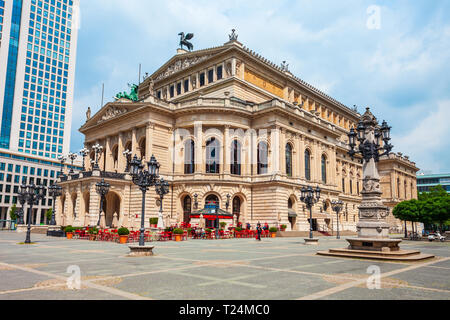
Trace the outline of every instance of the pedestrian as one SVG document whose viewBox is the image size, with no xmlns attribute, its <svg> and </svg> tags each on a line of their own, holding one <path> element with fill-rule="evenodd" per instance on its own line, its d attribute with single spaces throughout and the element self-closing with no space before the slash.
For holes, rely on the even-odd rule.
<svg viewBox="0 0 450 320">
<path fill-rule="evenodd" d="M 250 230 L 251 228 L 251 226 L 249 222 L 247 222 L 246 226 L 247 230 Z"/>
<path fill-rule="evenodd" d="M 261 241 L 261 237 L 262 229 L 261 225 L 258 221 L 257 228 L 257 239 L 255 240 L 260 241 Z"/>
</svg>

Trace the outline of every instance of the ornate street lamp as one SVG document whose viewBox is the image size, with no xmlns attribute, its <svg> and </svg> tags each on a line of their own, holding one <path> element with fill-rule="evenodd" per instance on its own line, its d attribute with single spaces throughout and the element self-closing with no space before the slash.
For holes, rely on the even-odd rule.
<svg viewBox="0 0 450 320">
<path fill-rule="evenodd" d="M 142 193 L 142 203 L 141 224 L 139 246 L 143 247 L 145 244 L 145 197 L 146 193 L 151 186 L 155 186 L 157 181 L 159 177 L 159 172 L 160 164 L 156 160 L 156 159 L 153 155 L 148 163 L 148 170 L 144 170 L 144 165 L 142 164 L 142 160 L 138 159 L 136 154 L 130 164 L 130 169 L 133 183 L 139 187 Z"/>
<path fill-rule="evenodd" d="M 198 210 L 198 194 L 194 194 L 194 209 L 197 210 Z"/>
<path fill-rule="evenodd" d="M 19 193 L 18 199 L 20 204 L 21 204 L 21 207 L 18 214 L 19 222 L 18 220 L 18 225 L 23 225 L 24 223 L 24 206 L 26 202 L 26 197 L 23 195 Z"/>
<path fill-rule="evenodd" d="M 58 176 L 63 177 L 64 175 L 63 171 L 65 160 L 66 162 L 66 158 L 62 156 L 59 156 L 58 159 L 60 161 L 61 165 L 60 175 Z"/>
<path fill-rule="evenodd" d="M 105 182 L 103 178 L 102 181 L 96 184 L 96 190 L 97 192 L 100 196 L 100 210 L 99 219 L 97 225 L 98 226 L 100 227 L 102 214 L 103 214 L 103 205 L 105 196 L 108 194 L 110 188 L 110 184 Z"/>
<path fill-rule="evenodd" d="M 88 157 L 89 151 L 87 148 L 83 148 L 83 149 L 79 151 L 79 154 L 82 156 L 83 160 L 82 168 L 82 172 L 85 172 L 86 171 L 85 164 L 85 159 L 87 155 Z"/>
<path fill-rule="evenodd" d="M 340 239 L 339 226 L 339 213 L 342 211 L 344 202 L 340 200 L 333 200 L 331 204 L 332 206 L 333 211 L 337 212 L 336 213 L 337 219 L 337 239 Z"/>
<path fill-rule="evenodd" d="M 169 183 L 162 178 L 160 180 L 156 182 L 155 189 L 160 198 L 160 210 L 159 215 L 158 228 L 160 225 L 160 220 L 162 223 L 163 219 L 163 197 L 169 193 Z"/>
<path fill-rule="evenodd" d="M 388 208 L 384 206 L 381 198 L 380 179 L 377 167 L 377 164 L 382 156 L 387 155 L 392 151 L 393 147 L 390 143 L 391 138 L 390 134 L 391 128 L 384 120 L 380 127 L 374 115 L 370 112 L 370 108 L 367 108 L 365 113 L 360 120 L 356 129 L 352 128 L 348 134 L 350 151 L 348 153 L 353 160 L 356 154 L 361 154 L 363 158 L 363 182 L 362 201 L 360 209 L 360 221 L 358 225 L 358 233 L 360 238 L 374 238 L 374 234 L 378 238 L 388 238 L 389 226 L 384 219 L 389 213 Z"/>
<path fill-rule="evenodd" d="M 132 154 L 132 151 L 131 151 L 127 149 L 127 150 L 124 151 L 123 154 L 126 158 L 127 164 L 125 170 L 126 173 L 130 171 L 130 166 Z"/>
<path fill-rule="evenodd" d="M 33 205 L 38 205 L 41 200 L 45 197 L 44 190 L 45 192 L 45 187 L 41 186 L 37 186 L 33 184 L 29 185 L 24 185 L 20 186 L 18 194 L 20 199 L 24 200 L 23 204 L 27 203 L 30 207 L 29 209 L 28 222 L 25 244 L 30 244 L 31 242 L 30 236 L 31 232 L 31 223 L 33 211 Z"/>
<path fill-rule="evenodd" d="M 313 205 L 317 203 L 319 201 L 320 197 L 321 190 L 318 186 L 315 190 L 310 186 L 301 189 L 301 195 L 300 200 L 306 204 L 306 206 L 310 211 L 310 239 L 313 239 L 313 228 L 312 209 Z"/>
<path fill-rule="evenodd" d="M 68 157 L 71 161 L 71 167 L 69 173 L 69 175 L 73 175 L 74 174 L 73 165 L 74 160 L 77 158 L 77 154 L 70 152 L 68 156 Z"/>
<path fill-rule="evenodd" d="M 97 144 L 92 147 L 92 148 L 95 153 L 95 161 L 94 165 L 93 170 L 98 170 L 100 169 L 98 164 L 99 156 L 98 158 L 99 154 L 103 151 L 103 146 L 101 146 L 98 144 Z"/>
<path fill-rule="evenodd" d="M 56 184 L 51 185 L 53 186 L 48 187 L 49 192 L 49 196 L 53 198 L 53 205 L 51 221 L 51 222 L 48 224 L 53 226 L 56 225 L 56 221 L 55 216 L 56 216 L 55 211 L 55 206 L 56 198 L 61 196 L 62 194 L 62 187 Z"/>
</svg>

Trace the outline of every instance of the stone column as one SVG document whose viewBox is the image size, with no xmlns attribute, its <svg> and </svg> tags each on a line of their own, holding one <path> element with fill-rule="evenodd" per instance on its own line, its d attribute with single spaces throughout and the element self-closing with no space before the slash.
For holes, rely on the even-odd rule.
<svg viewBox="0 0 450 320">
<path fill-rule="evenodd" d="M 301 179 L 305 179 L 305 164 L 304 160 L 305 144 L 305 138 L 303 135 L 299 135 L 299 157 L 298 155 L 299 163 L 299 176 Z"/>
<path fill-rule="evenodd" d="M 203 130 L 201 122 L 197 122 L 194 124 L 195 146 L 195 168 L 196 168 L 195 172 L 198 173 L 203 173 L 205 172 L 204 159 L 204 151 Z"/>
<path fill-rule="evenodd" d="M 132 133 L 132 159 L 135 155 L 139 155 L 137 153 L 138 148 L 137 135 L 137 129 L 135 128 L 133 128 Z"/>
<path fill-rule="evenodd" d="M 146 160 L 148 161 L 150 160 L 152 155 L 153 155 L 153 142 L 154 130 L 155 126 L 154 123 L 150 122 L 148 122 L 146 126 Z"/>
<path fill-rule="evenodd" d="M 109 172 L 114 171 L 112 170 L 113 166 L 112 154 L 111 145 L 111 138 L 109 135 L 106 139 L 105 152 L 105 160 L 106 166 L 105 170 Z"/>
<path fill-rule="evenodd" d="M 223 146 L 222 158 L 221 171 L 225 174 L 230 174 L 231 156 L 231 143 L 229 135 L 230 133 L 230 127 L 231 126 L 227 125 L 224 127 Z"/>
<path fill-rule="evenodd" d="M 280 163 L 280 171 L 283 173 L 281 174 L 286 174 L 286 143 L 287 145 L 286 138 L 286 129 L 282 128 L 280 128 L 280 136 L 279 155 L 280 155 L 279 159 Z"/>
<path fill-rule="evenodd" d="M 118 172 L 122 173 L 123 172 L 125 171 L 126 165 L 126 158 L 123 154 L 124 150 L 123 136 L 123 132 L 119 132 L 118 139 Z"/>
<path fill-rule="evenodd" d="M 280 168 L 280 131 L 279 127 L 275 127 L 271 129 L 271 143 L 270 147 L 271 151 L 271 161 L 272 165 L 270 170 L 272 174 L 279 174 L 281 173 Z"/>
</svg>

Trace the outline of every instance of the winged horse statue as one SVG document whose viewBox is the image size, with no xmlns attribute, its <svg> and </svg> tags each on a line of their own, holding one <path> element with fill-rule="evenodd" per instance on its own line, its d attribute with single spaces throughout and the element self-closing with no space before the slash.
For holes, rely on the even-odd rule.
<svg viewBox="0 0 450 320">
<path fill-rule="evenodd" d="M 192 48 L 194 48 L 192 43 L 186 40 L 191 40 L 194 36 L 194 34 L 193 33 L 189 33 L 185 35 L 185 34 L 186 33 L 182 32 L 178 34 L 181 37 L 180 44 L 181 49 L 183 49 L 183 46 L 186 46 L 190 52 L 191 51 L 194 49 Z"/>
</svg>

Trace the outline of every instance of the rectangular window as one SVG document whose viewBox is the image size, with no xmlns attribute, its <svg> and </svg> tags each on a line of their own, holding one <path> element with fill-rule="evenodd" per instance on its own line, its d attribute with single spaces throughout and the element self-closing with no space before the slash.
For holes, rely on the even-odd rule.
<svg viewBox="0 0 450 320">
<path fill-rule="evenodd" d="M 212 83 L 214 80 L 214 70 L 212 69 L 208 71 L 208 83 Z"/>
<path fill-rule="evenodd" d="M 221 80 L 223 76 L 223 68 L 222 66 L 218 66 L 217 69 L 217 80 Z"/>
<path fill-rule="evenodd" d="M 181 95 L 182 91 L 182 86 L 181 82 L 177 84 L 177 95 Z"/>
<path fill-rule="evenodd" d="M 200 87 L 205 85 L 205 73 L 201 73 L 199 78 L 200 86 Z"/>
<path fill-rule="evenodd" d="M 173 98 L 174 96 L 174 85 L 171 85 L 170 88 L 170 97 Z"/>
<path fill-rule="evenodd" d="M 187 79 L 185 80 L 184 81 L 184 91 L 185 93 L 189 91 L 189 80 Z"/>
</svg>

